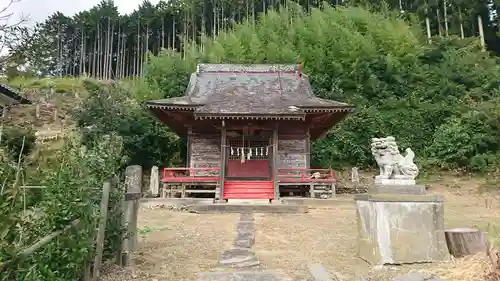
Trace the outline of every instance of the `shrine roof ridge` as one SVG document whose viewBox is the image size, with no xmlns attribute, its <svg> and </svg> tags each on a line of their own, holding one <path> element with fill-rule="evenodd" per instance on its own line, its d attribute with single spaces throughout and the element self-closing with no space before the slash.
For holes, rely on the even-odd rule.
<svg viewBox="0 0 500 281">
<path fill-rule="evenodd" d="M 274 73 L 278 72 L 285 73 L 296 73 L 301 72 L 301 64 L 207 64 L 203 63 L 197 65 L 196 73 L 230 73 L 234 74 L 241 73 Z"/>
</svg>

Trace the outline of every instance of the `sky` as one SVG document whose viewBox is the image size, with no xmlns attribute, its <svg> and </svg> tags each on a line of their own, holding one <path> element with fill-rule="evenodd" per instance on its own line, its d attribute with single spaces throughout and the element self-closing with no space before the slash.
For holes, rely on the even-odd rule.
<svg viewBox="0 0 500 281">
<path fill-rule="evenodd" d="M 19 2 L 13 4 L 9 9 L 9 12 L 14 14 L 10 20 L 10 22 L 16 22 L 22 15 L 29 16 L 30 21 L 27 24 L 32 25 L 37 22 L 44 21 L 49 16 L 58 11 L 68 16 L 70 16 L 80 11 L 86 10 L 98 4 L 101 0 L 14 0 Z M 121 14 L 130 13 L 141 4 L 144 0 L 114 0 Z M 0 0 L 0 10 L 7 6 L 11 0 Z M 150 0 L 151 3 L 156 4 L 159 0 Z"/>
</svg>

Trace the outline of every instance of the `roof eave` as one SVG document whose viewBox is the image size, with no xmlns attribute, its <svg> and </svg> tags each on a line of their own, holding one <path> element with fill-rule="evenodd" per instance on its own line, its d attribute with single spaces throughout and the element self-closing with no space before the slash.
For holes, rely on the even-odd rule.
<svg viewBox="0 0 500 281">
<path fill-rule="evenodd" d="M 298 120 L 305 121 L 306 113 L 284 114 L 258 114 L 246 113 L 242 114 L 234 113 L 194 113 L 195 120 L 208 120 L 215 119 L 238 120 Z"/>
<path fill-rule="evenodd" d="M 353 112 L 355 111 L 355 107 L 350 105 L 348 106 L 338 106 L 318 107 L 300 107 L 304 112 L 309 113 L 326 112 L 330 113 L 343 112 Z"/>
<path fill-rule="evenodd" d="M 163 104 L 152 102 L 146 102 L 146 107 L 150 108 L 151 109 L 156 108 L 161 109 L 174 110 L 193 111 L 197 109 L 197 108 L 202 105 L 195 104 L 197 105 L 187 105 L 171 104 L 167 104 L 161 103 Z"/>
</svg>

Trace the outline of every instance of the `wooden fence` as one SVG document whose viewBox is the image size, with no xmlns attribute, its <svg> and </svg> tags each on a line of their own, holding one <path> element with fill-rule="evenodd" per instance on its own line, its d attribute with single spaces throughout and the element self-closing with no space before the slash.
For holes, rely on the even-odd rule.
<svg viewBox="0 0 500 281">
<path fill-rule="evenodd" d="M 126 230 L 121 240 L 121 246 L 116 254 L 116 263 L 122 266 L 128 266 L 134 264 L 133 254 L 137 246 L 137 223 L 139 200 L 141 196 L 142 178 L 142 166 L 128 166 L 125 172 L 125 187 L 126 189 L 121 201 L 119 202 L 122 213 L 122 225 Z M 84 281 L 93 281 L 99 279 L 103 256 L 104 243 L 105 239 L 109 200 L 112 187 L 117 187 L 120 183 L 116 181 L 107 181 L 103 183 L 100 210 L 99 224 L 95 238 L 90 241 L 89 247 L 95 247 L 95 256 L 93 262 L 90 262 L 85 266 L 86 270 L 82 274 Z M 42 238 L 32 245 L 15 254 L 11 260 L 5 261 L 0 263 L 0 273 L 11 265 L 30 256 L 70 230 L 78 228 L 81 224 L 81 219 L 76 219 L 65 227 Z M 24 189 L 43 188 L 42 186 L 25 186 Z"/>
</svg>

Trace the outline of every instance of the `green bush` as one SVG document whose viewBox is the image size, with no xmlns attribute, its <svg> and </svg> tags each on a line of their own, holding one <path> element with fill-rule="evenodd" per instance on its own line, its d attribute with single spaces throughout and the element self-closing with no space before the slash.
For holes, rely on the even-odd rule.
<svg viewBox="0 0 500 281">
<path fill-rule="evenodd" d="M 59 158 L 61 165 L 56 171 L 47 170 L 40 173 L 38 178 L 31 178 L 30 183 L 34 182 L 45 187 L 43 191 L 44 200 L 28 208 L 24 207 L 20 185 L 24 184 L 16 175 L 23 166 L 12 165 L 12 161 L 4 161 L 0 166 L 0 174 L 4 183 L 0 197 L 0 235 L 0 262 L 12 259 L 19 251 L 32 245 L 43 237 L 70 224 L 73 220 L 80 219 L 80 224 L 76 228 L 66 232 L 25 259 L 15 260 L 2 273 L 0 280 L 48 281 L 79 280 L 84 272 L 84 267 L 91 262 L 94 256 L 94 244 L 98 221 L 103 182 L 112 178 L 123 164 L 121 138 L 112 135 L 101 139 L 89 149 L 83 147 L 77 142 L 68 144 L 60 153 Z M 119 196 L 123 196 L 123 188 L 114 188 L 111 195 L 106 234 L 106 257 L 115 252 L 123 230 L 121 223 L 121 213 L 116 203 Z"/>
<path fill-rule="evenodd" d="M 396 14 L 371 12 L 361 8 L 334 8 L 327 6 L 322 10 L 313 10 L 311 16 L 295 8 L 276 12 L 270 11 L 260 17 L 258 24 L 246 23 L 238 24 L 230 31 L 204 42 L 203 51 L 187 50 L 182 61 L 179 54 L 167 52 L 151 58 L 146 73 L 146 79 L 165 97 L 182 95 L 187 85 L 188 73 L 193 71 L 197 61 L 219 63 L 303 63 L 305 73 L 309 76 L 315 93 L 320 97 L 347 102 L 357 106 L 356 111 L 330 131 L 327 137 L 313 143 L 312 162 L 313 166 L 342 168 L 350 165 L 369 166 L 375 164 L 369 149 L 370 138 L 390 135 L 395 136 L 401 148 L 412 147 L 416 154 L 418 164 L 431 163 L 435 167 L 459 167 L 483 171 L 494 162 L 498 147 L 489 139 L 473 136 L 474 148 L 466 147 L 462 133 L 471 134 L 472 121 L 467 121 L 469 112 L 483 110 L 478 108 L 479 104 L 486 105 L 500 94 L 500 69 L 496 59 L 481 50 L 476 40 L 464 40 L 454 37 L 433 40 L 433 44 L 428 44 L 420 29 L 410 25 Z M 479 130 L 489 138 L 497 135 L 492 126 L 484 124 L 485 120 L 476 118 L 474 132 Z M 462 120 L 454 125 L 456 118 Z"/>
<path fill-rule="evenodd" d="M 35 146 L 36 139 L 33 131 L 26 128 L 22 128 L 11 126 L 7 127 L 3 127 L 1 134 L 0 146 L 4 147 L 11 157 L 16 157 L 20 155 L 23 157 L 25 157 L 30 154 Z"/>
<path fill-rule="evenodd" d="M 83 144 L 91 144 L 104 135 L 114 133 L 122 138 L 124 153 L 128 158 L 127 164 L 142 165 L 145 169 L 155 165 L 169 165 L 172 159 L 179 156 L 179 138 L 164 125 L 155 118 L 151 116 L 146 108 L 135 100 L 133 94 L 126 88 L 117 83 L 101 83 L 90 80 L 84 80 L 84 86 L 89 94 L 81 107 L 74 112 L 74 119 L 83 132 Z"/>
</svg>

